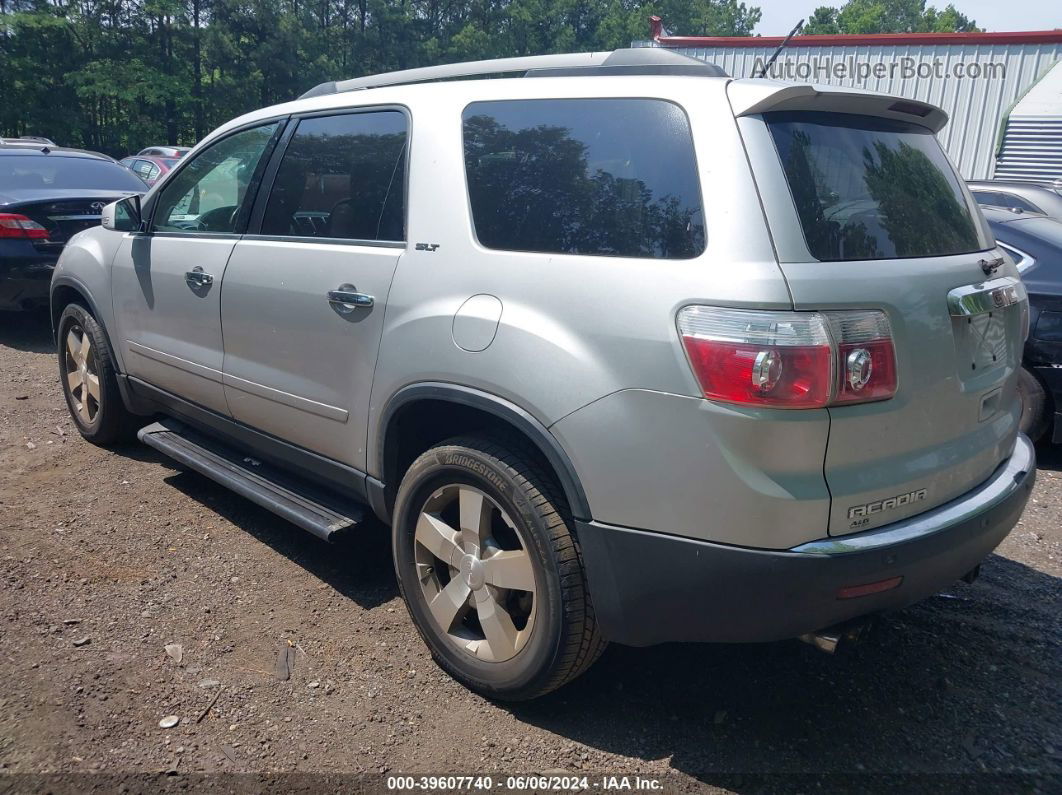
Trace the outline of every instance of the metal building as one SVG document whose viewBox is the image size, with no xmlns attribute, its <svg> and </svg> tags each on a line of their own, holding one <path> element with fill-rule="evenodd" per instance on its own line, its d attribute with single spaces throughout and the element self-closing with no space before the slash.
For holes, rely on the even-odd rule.
<svg viewBox="0 0 1062 795">
<path fill-rule="evenodd" d="M 857 87 L 929 102 L 943 108 L 951 119 L 938 136 L 962 175 L 969 179 L 984 179 L 996 176 L 1032 181 L 1062 180 L 1062 30 L 1031 32 L 795 36 L 781 53 L 768 75 L 781 80 Z M 666 47 L 717 64 L 734 77 L 754 77 L 782 41 L 782 37 L 702 37 L 666 35 L 658 18 L 653 18 L 651 39 L 633 45 Z"/>
</svg>

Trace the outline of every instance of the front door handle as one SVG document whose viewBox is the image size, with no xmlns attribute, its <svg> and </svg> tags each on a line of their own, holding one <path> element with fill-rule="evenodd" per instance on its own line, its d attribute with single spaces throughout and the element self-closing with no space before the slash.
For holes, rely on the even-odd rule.
<svg viewBox="0 0 1062 795">
<path fill-rule="evenodd" d="M 213 284 L 214 278 L 211 274 L 204 273 L 201 266 L 197 266 L 191 270 L 185 273 L 185 280 L 188 285 L 193 288 L 209 286 Z"/>
<path fill-rule="evenodd" d="M 329 291 L 327 295 L 329 303 L 339 312 L 343 314 L 348 314 L 359 308 L 366 308 L 374 306 L 374 297 L 364 293 L 358 292 L 354 286 L 349 284 L 343 284 L 339 288 Z"/>
</svg>

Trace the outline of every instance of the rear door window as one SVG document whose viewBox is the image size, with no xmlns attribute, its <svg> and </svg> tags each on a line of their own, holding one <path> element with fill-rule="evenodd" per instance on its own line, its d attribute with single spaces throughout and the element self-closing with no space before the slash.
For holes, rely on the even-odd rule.
<svg viewBox="0 0 1062 795">
<path fill-rule="evenodd" d="M 919 125 L 874 117 L 811 111 L 767 113 L 765 119 L 774 139 L 811 255 L 824 261 L 925 257 L 974 252 L 982 249 L 978 228 L 965 198 L 960 181 L 931 131 Z"/>
<path fill-rule="evenodd" d="M 375 241 L 404 241 L 404 219 L 407 118 L 401 111 L 387 110 L 306 118 L 301 120 L 285 152 L 271 190 L 261 229 L 263 235 Z"/>
<path fill-rule="evenodd" d="M 652 99 L 553 99 L 479 102 L 469 105 L 463 113 L 464 153 L 469 195 L 475 231 L 481 245 L 494 249 L 550 253 L 681 259 L 698 256 L 705 248 L 704 221 L 699 180 L 689 122 L 682 108 L 670 102 Z"/>
</svg>

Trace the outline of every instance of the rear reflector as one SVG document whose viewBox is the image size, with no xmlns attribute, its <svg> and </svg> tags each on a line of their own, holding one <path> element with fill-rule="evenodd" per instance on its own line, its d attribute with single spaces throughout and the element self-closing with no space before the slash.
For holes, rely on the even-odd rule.
<svg viewBox="0 0 1062 795">
<path fill-rule="evenodd" d="M 7 213 L 0 213 L 0 239 L 6 238 L 33 239 L 48 239 L 49 233 L 44 227 L 24 215 Z"/>
<path fill-rule="evenodd" d="M 900 585 L 903 580 L 903 576 L 897 576 L 892 578 L 871 583 L 851 586 L 846 586 L 837 590 L 837 599 L 851 599 L 883 592 L 894 589 Z"/>
<path fill-rule="evenodd" d="M 802 312 L 747 310 L 702 306 L 687 306 L 678 313 L 678 329 L 692 369 L 706 398 L 733 403 L 795 409 L 884 400 L 895 395 L 897 378 L 895 356 L 888 319 L 882 311 L 868 310 L 829 312 Z"/>
</svg>

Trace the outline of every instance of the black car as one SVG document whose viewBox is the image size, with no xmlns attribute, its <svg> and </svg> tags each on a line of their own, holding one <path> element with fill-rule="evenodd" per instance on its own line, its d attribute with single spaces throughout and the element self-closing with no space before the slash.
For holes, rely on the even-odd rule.
<svg viewBox="0 0 1062 795">
<path fill-rule="evenodd" d="M 1062 222 L 1043 215 L 1020 213 L 988 207 L 981 207 L 998 243 L 1012 256 L 1021 272 L 1030 300 L 1030 333 L 1024 351 L 1023 367 L 1019 386 L 1023 401 L 1022 430 L 1035 440 L 1050 431 L 1052 442 L 1062 442 Z"/>
<path fill-rule="evenodd" d="M 99 224 L 102 208 L 116 199 L 146 191 L 147 187 L 140 178 L 105 155 L 44 145 L 0 146 L 0 310 L 28 309 L 47 304 L 49 285 L 53 268 L 67 240 L 81 230 Z"/>
</svg>

